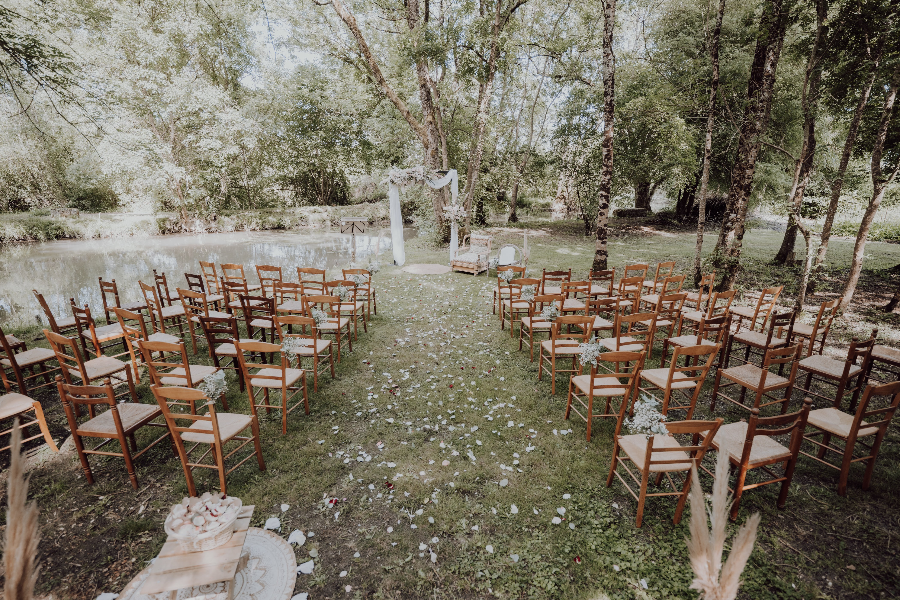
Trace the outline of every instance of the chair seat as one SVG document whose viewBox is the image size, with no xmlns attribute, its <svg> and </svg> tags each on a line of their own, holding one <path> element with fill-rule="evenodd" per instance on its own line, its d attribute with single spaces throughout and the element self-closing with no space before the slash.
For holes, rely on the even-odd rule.
<svg viewBox="0 0 900 600">
<path fill-rule="evenodd" d="M 550 331 L 552 324 L 552 322 L 539 317 L 523 317 L 521 320 L 522 324 L 526 329 L 543 330 Z"/>
<path fill-rule="evenodd" d="M 16 393 L 11 393 L 0 396 L 0 419 L 5 419 L 22 413 L 33 408 L 35 401 L 27 396 Z"/>
<path fill-rule="evenodd" d="M 44 348 L 35 348 L 30 350 L 24 351 L 14 355 L 17 363 L 21 367 L 31 366 L 49 360 L 56 358 L 55 353 L 51 350 Z M 0 363 L 4 366 L 11 366 L 11 362 L 8 358 L 0 359 Z"/>
<path fill-rule="evenodd" d="M 814 326 L 800 323 L 795 323 L 793 327 L 793 334 L 804 337 L 811 337 L 813 331 L 813 327 Z"/>
<path fill-rule="evenodd" d="M 819 409 L 810 411 L 808 419 L 808 424 L 846 439 L 850 434 L 852 427 L 854 416 L 843 412 L 835 408 L 831 408 Z M 878 432 L 879 428 L 875 426 L 867 427 L 867 423 L 864 420 L 860 425 L 858 436 L 861 437 L 872 435 Z"/>
<path fill-rule="evenodd" d="M 160 332 L 148 335 L 147 341 L 154 342 L 178 343 L 182 340 L 177 336 Z"/>
<path fill-rule="evenodd" d="M 756 307 L 751 307 L 737 306 L 731 308 L 731 312 L 736 315 L 748 318 L 752 318 L 756 312 Z"/>
<path fill-rule="evenodd" d="M 592 325 L 592 330 L 609 330 L 614 328 L 614 323 L 603 318 L 598 316 L 594 316 L 594 321 Z"/>
<path fill-rule="evenodd" d="M 900 350 L 895 349 L 884 345 L 874 345 L 871 358 L 895 364 L 900 365 Z"/>
<path fill-rule="evenodd" d="M 719 371 L 725 377 L 748 388 L 756 390 L 759 387 L 763 369 L 753 364 L 747 364 L 739 366 L 733 367 Z M 787 385 L 789 380 L 776 374 L 769 372 L 766 376 L 763 389 L 767 390 Z"/>
<path fill-rule="evenodd" d="M 601 397 L 622 396 L 627 393 L 627 388 L 623 387 L 604 387 L 612 382 L 612 378 L 607 377 L 597 379 L 605 385 L 602 387 L 594 387 L 594 397 Z M 591 382 L 591 376 L 587 374 L 574 376 L 571 379 L 572 384 L 583 394 L 590 394 Z"/>
<path fill-rule="evenodd" d="M 55 319 L 57 327 L 61 329 L 72 327 L 76 325 L 75 317 L 66 317 L 64 318 L 57 318 Z"/>
<path fill-rule="evenodd" d="M 731 459 L 737 463 L 741 462 L 747 432 L 748 424 L 744 421 L 727 424 L 720 427 L 711 443 L 712 447 L 721 452 L 726 452 Z M 790 449 L 775 441 L 771 436 L 759 435 L 753 438 L 750 452 L 749 463 L 751 467 L 756 464 L 766 464 L 791 459 Z"/>
<path fill-rule="evenodd" d="M 591 284 L 589 290 L 589 294 L 593 296 L 596 295 L 607 295 L 607 294 L 614 295 L 614 292 L 610 294 L 611 290 L 608 285 L 596 284 Z"/>
<path fill-rule="evenodd" d="M 569 355 L 580 354 L 579 343 L 573 340 L 562 339 L 564 340 L 556 340 L 555 345 L 553 340 L 545 340 L 541 342 L 541 347 L 549 352 L 554 352 L 558 355 L 562 354 Z"/>
<path fill-rule="evenodd" d="M 705 311 L 692 310 L 694 311 L 682 312 L 682 319 L 698 323 L 704 319 L 706 315 Z"/>
<path fill-rule="evenodd" d="M 179 305 L 174 305 L 163 307 L 161 311 L 163 318 L 172 318 L 185 315 L 184 309 L 182 305 L 178 304 Z"/>
<path fill-rule="evenodd" d="M 508 307 L 512 306 L 512 308 L 517 309 L 529 309 L 530 303 L 526 301 L 522 301 L 518 300 L 511 302 L 508 298 L 501 301 L 501 305 Z"/>
<path fill-rule="evenodd" d="M 641 296 L 641 301 L 647 303 L 651 304 L 655 306 L 658 304 L 660 296 L 659 294 L 649 294 L 647 295 Z"/>
<path fill-rule="evenodd" d="M 640 351 L 645 349 L 645 345 L 641 343 L 635 343 L 638 341 L 629 336 L 623 336 L 619 338 L 606 338 L 599 340 L 599 343 L 606 348 L 615 352 L 625 352 Z"/>
<path fill-rule="evenodd" d="M 241 432 L 251 426 L 252 418 L 250 415 L 217 412 L 216 415 L 220 438 L 223 443 L 231 439 L 236 436 Z M 182 432 L 181 437 L 185 442 L 213 444 L 216 440 L 212 433 L 212 425 L 211 421 L 196 421 L 191 427 L 194 431 Z M 210 433 L 202 433 L 202 431 L 209 431 Z"/>
<path fill-rule="evenodd" d="M 812 355 L 800 361 L 798 366 L 801 368 L 829 378 L 838 379 L 842 377 L 847 362 L 833 359 L 820 355 Z M 851 365 L 847 376 L 854 377 L 862 371 L 862 367 L 855 365 Z"/>
<path fill-rule="evenodd" d="M 270 388 L 281 388 L 281 369 L 268 368 L 264 368 L 251 375 L 251 385 L 255 387 Z M 304 372 L 302 369 L 288 368 L 284 370 L 285 376 L 285 384 L 289 387 L 295 383 L 303 376 Z M 278 379 L 266 379 L 258 378 L 255 376 L 269 376 L 278 377 Z"/>
<path fill-rule="evenodd" d="M 297 343 L 303 344 L 303 347 L 296 349 L 296 354 L 302 356 L 311 356 L 315 353 L 320 353 L 327 349 L 332 344 L 331 340 L 318 339 L 314 340 L 310 338 L 293 338 L 300 341 Z"/>
<path fill-rule="evenodd" d="M 23 344 L 25 343 L 23 341 L 10 334 L 3 335 L 7 343 L 12 347 Z"/>
<path fill-rule="evenodd" d="M 689 455 L 680 449 L 680 444 L 671 435 L 654 435 L 653 440 L 653 449 L 661 448 L 672 449 L 672 451 L 658 452 L 653 453 L 653 460 L 677 460 L 682 462 L 663 464 L 650 464 L 650 472 L 658 473 L 663 472 L 685 471 L 690 469 L 692 465 Z M 647 437 L 641 433 L 632 435 L 622 436 L 618 439 L 620 447 L 631 461 L 638 467 L 643 468 L 646 458 Z"/>
<path fill-rule="evenodd" d="M 120 307 L 123 309 L 132 312 L 139 312 L 147 309 L 147 304 L 144 302 L 134 302 L 136 303 L 126 304 Z"/>
<path fill-rule="evenodd" d="M 233 315 L 223 312 L 211 310 L 208 311 L 208 315 L 203 315 L 213 318 L 223 318 L 225 319 L 232 318 Z M 198 315 L 193 317 L 191 317 L 191 321 L 195 323 L 200 323 Z"/>
<path fill-rule="evenodd" d="M 153 405 L 129 402 L 117 404 L 117 408 L 123 428 L 124 433 L 128 434 L 163 414 L 158 405 Z M 83 435 L 115 436 L 117 432 L 111 410 L 107 410 L 78 427 L 78 434 Z"/>
<path fill-rule="evenodd" d="M 327 322 L 320 325 L 316 328 L 321 331 L 333 331 L 338 329 L 342 329 L 347 327 L 349 323 L 349 318 L 329 318 Z"/>
<path fill-rule="evenodd" d="M 304 303 L 300 300 L 288 300 L 283 303 L 277 306 L 276 309 L 277 311 L 288 312 L 294 312 L 305 313 L 305 308 Z"/>
<path fill-rule="evenodd" d="M 640 372 L 640 378 L 648 381 L 661 389 L 665 389 L 668 384 L 669 368 L 659 368 L 657 369 L 645 369 Z M 696 381 L 692 380 L 680 372 L 674 372 L 671 389 L 687 389 L 696 387 Z"/>
<path fill-rule="evenodd" d="M 100 327 L 95 327 L 94 331 L 98 341 L 101 342 L 117 339 L 123 337 L 125 334 L 120 324 L 118 323 L 112 324 Z M 84 331 L 80 334 L 88 339 L 92 339 L 89 331 Z"/>
<path fill-rule="evenodd" d="M 453 263 L 465 266 L 469 265 L 476 266 L 482 266 L 487 263 L 487 253 L 466 252 L 461 254 L 457 254 L 454 258 Z"/>
<path fill-rule="evenodd" d="M 255 319 L 250 322 L 250 327 L 265 328 L 273 328 L 273 322 L 271 319 L 261 318 L 259 319 Z"/>
<path fill-rule="evenodd" d="M 683 335 L 674 337 L 668 338 L 668 344 L 680 347 L 687 347 L 700 345 L 705 346 L 714 346 L 715 343 L 703 337 L 698 345 L 696 335 Z"/>
<path fill-rule="evenodd" d="M 742 330 L 741 332 L 734 335 L 732 341 L 744 344 L 752 347 L 761 349 L 774 348 L 784 345 L 785 341 L 784 339 L 773 336 L 771 342 L 767 347 L 766 343 L 768 337 L 766 333 L 746 330 Z"/>
<path fill-rule="evenodd" d="M 237 356 L 237 351 L 234 344 L 228 343 L 217 345 L 214 351 L 216 355 L 235 357 Z M 255 343 L 259 341 L 255 339 L 245 339 L 244 338 L 240 339 L 240 343 Z"/>
<path fill-rule="evenodd" d="M 563 311 L 585 310 L 586 306 L 582 301 L 575 299 L 565 299 L 563 305 Z"/>
<path fill-rule="evenodd" d="M 543 289 L 543 295 L 558 295 L 562 293 L 562 288 L 558 286 L 545 286 Z"/>
<path fill-rule="evenodd" d="M 647 280 L 642 281 L 642 287 L 649 288 L 654 290 L 660 288 L 664 285 L 664 281 Z"/>
<path fill-rule="evenodd" d="M 128 364 L 120 360 L 111 357 L 101 356 L 100 357 L 84 362 L 85 371 L 89 379 L 92 380 L 102 377 L 106 377 L 128 368 Z M 80 375 L 77 371 L 70 369 L 70 372 Z"/>
<path fill-rule="evenodd" d="M 220 294 L 211 294 L 206 296 L 206 304 L 213 304 L 221 301 L 225 299 L 224 295 Z"/>
<path fill-rule="evenodd" d="M 698 292 L 687 292 L 686 295 L 686 302 L 691 302 L 695 303 L 700 300 L 700 293 Z"/>
<path fill-rule="evenodd" d="M 362 309 L 367 305 L 363 302 L 359 301 L 353 302 L 343 302 L 337 305 L 339 310 L 343 312 L 350 311 L 357 311 Z"/>
<path fill-rule="evenodd" d="M 162 385 L 171 386 L 182 386 L 193 387 L 205 378 L 218 370 L 216 366 L 198 365 L 188 365 L 190 373 L 189 372 L 190 381 L 186 385 L 185 370 L 181 367 L 173 369 L 165 374 L 161 374 L 160 381 Z"/>
</svg>

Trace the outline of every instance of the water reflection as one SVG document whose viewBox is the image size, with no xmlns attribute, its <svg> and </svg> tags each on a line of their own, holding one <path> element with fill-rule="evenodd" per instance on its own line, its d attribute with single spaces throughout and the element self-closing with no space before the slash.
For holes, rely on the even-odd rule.
<svg viewBox="0 0 900 600">
<path fill-rule="evenodd" d="M 9 326 L 33 323 L 41 310 L 31 291 L 35 289 L 43 294 L 55 315 L 70 316 L 69 297 L 81 304 L 88 303 L 95 315 L 102 312 L 98 278 L 117 281 L 122 303 L 143 300 L 137 281 L 152 283 L 152 270 L 166 272 L 171 288 L 185 285 L 183 273 L 200 273 L 199 261 L 243 264 L 249 280 L 256 281 L 255 264 L 282 265 L 286 280 L 296 281 L 295 267 L 340 268 L 349 265 L 352 249 L 351 235 L 308 230 L 285 232 L 246 232 L 47 242 L 4 247 L 0 253 L 0 323 Z M 389 233 L 385 231 L 356 237 L 356 262 L 366 264 L 377 249 L 382 265 L 391 262 Z M 407 229 L 404 234 L 407 239 L 415 236 L 415 230 Z"/>
</svg>

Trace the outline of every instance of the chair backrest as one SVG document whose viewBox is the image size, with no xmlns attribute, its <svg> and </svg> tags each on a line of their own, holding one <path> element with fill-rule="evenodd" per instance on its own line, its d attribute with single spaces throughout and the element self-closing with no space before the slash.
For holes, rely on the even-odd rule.
<svg viewBox="0 0 900 600">
<path fill-rule="evenodd" d="M 564 297 L 569 298 L 578 298 L 580 296 L 585 298 L 589 296 L 590 290 L 590 281 L 576 281 L 574 282 L 570 281 L 561 283 L 561 290 Z"/>
<path fill-rule="evenodd" d="M 516 258 L 517 247 L 513 245 L 506 245 L 500 249 L 498 259 L 498 265 L 501 266 L 517 264 L 519 262 Z M 470 246 L 475 251 L 476 251 L 474 247 Z"/>
<path fill-rule="evenodd" d="M 317 290 L 321 293 L 324 293 L 325 287 L 324 289 L 326 270 L 324 269 L 320 269 L 308 267 L 297 267 L 298 280 L 303 284 L 306 289 L 313 291 Z"/>
<path fill-rule="evenodd" d="M 351 268 L 347 269 L 342 269 L 342 277 L 349 280 L 351 275 L 355 275 L 357 276 L 361 275 L 366 278 L 366 282 L 357 284 L 360 288 L 366 289 L 370 287 L 372 282 L 372 275 L 370 271 L 362 268 Z"/>
<path fill-rule="evenodd" d="M 597 357 L 597 362 L 609 365 L 606 369 L 600 370 L 596 364 L 590 364 L 590 386 L 589 397 L 598 396 L 603 397 L 610 394 L 603 392 L 617 391 L 621 389 L 625 389 L 620 410 L 620 421 L 636 394 L 638 383 L 638 375 L 643 367 L 645 356 L 644 352 L 619 352 L 603 352 Z M 618 434 L 618 424 L 616 430 Z"/>
<path fill-rule="evenodd" d="M 15 357 L 15 353 L 13 349 L 10 345 L 1 327 L 0 329 L 0 348 L 2 348 L 2 353 L 0 353 L 0 358 L 5 358 L 9 363 L 8 367 L 12 369 L 20 393 L 26 395 L 28 394 L 23 374 L 19 365 Z M 6 369 L 0 364 L 0 379 L 3 383 L 5 389 L 8 393 L 12 391 L 9 381 L 7 380 Z"/>
<path fill-rule="evenodd" d="M 336 306 L 341 302 L 337 296 L 321 295 L 305 295 L 303 298 L 307 314 L 312 315 L 311 310 L 316 309 L 323 310 L 330 317 L 334 317 L 338 316 L 339 310 Z"/>
<path fill-rule="evenodd" d="M 668 369 L 668 382 L 673 382 L 677 380 L 679 386 L 684 382 L 694 382 L 698 386 L 694 389 L 699 392 L 716 357 L 721 348 L 721 344 L 711 345 L 702 345 L 682 347 L 676 346 Z M 701 357 L 707 357 L 705 362 L 700 361 Z M 680 358 L 685 358 L 683 363 L 679 364 Z"/>
<path fill-rule="evenodd" d="M 804 399 L 800 410 L 796 412 L 769 417 L 759 417 L 759 408 L 752 408 L 747 427 L 744 444 L 742 449 L 741 466 L 749 465 L 753 443 L 756 437 L 769 437 L 790 435 L 790 442 L 789 446 L 793 461 L 797 457 L 803 440 L 803 436 L 812 404 L 812 399 L 808 397 Z"/>
<path fill-rule="evenodd" d="M 552 323 L 551 328 L 551 334 L 552 346 L 556 347 L 556 342 L 566 340 L 575 340 L 583 343 L 587 343 L 591 335 L 594 318 L 589 316 L 573 315 L 558 316 Z"/>
<path fill-rule="evenodd" d="M 110 413 L 117 432 L 120 436 L 124 436 L 124 428 L 117 407 L 117 403 L 112 385 L 107 382 L 104 386 L 73 385 L 65 383 L 62 377 L 57 374 L 56 379 L 57 389 L 72 433 L 75 434 L 79 428 L 78 422 L 79 416 L 85 414 L 80 408 L 87 407 L 87 419 L 92 419 L 98 415 L 96 408 L 105 407 Z"/>
<path fill-rule="evenodd" d="M 177 288 L 177 292 L 181 300 L 186 316 L 190 319 L 195 317 L 208 316 L 209 312 L 209 308 L 207 303 L 205 294 L 185 289 Z"/>
<path fill-rule="evenodd" d="M 157 290 L 158 296 L 164 306 L 172 305 L 171 297 L 165 273 L 158 273 L 154 268 L 153 272 L 155 285 Z"/>
<path fill-rule="evenodd" d="M 658 263 L 654 278 L 654 284 L 659 283 L 672 276 L 674 272 L 676 264 L 676 261 L 666 261 Z"/>
<path fill-rule="evenodd" d="M 219 265 L 222 272 L 222 278 L 227 281 L 240 281 L 246 283 L 246 278 L 243 265 L 232 263 L 223 263 Z"/>
<path fill-rule="evenodd" d="M 534 296 L 529 308 L 529 317 L 534 318 L 540 318 L 540 314 L 543 309 L 555 302 L 559 311 L 561 312 L 564 300 L 564 296 L 560 294 L 546 294 L 542 295 L 538 294 Z"/>
<path fill-rule="evenodd" d="M 644 282 L 643 276 L 637 276 L 623 277 L 619 283 L 619 295 L 636 298 L 640 296 L 642 283 Z"/>
<path fill-rule="evenodd" d="M 151 322 L 154 332 L 160 331 L 165 332 L 165 327 L 162 312 L 163 305 L 161 303 L 156 287 L 148 285 L 139 280 L 139 284 L 151 317 Z"/>
<path fill-rule="evenodd" d="M 662 281 L 662 287 L 659 292 L 662 294 L 668 294 L 680 291 L 682 289 L 686 276 L 684 275 L 680 275 L 676 276 L 671 276 L 665 277 Z"/>
<path fill-rule="evenodd" d="M 714 292 L 711 296 L 707 310 L 706 317 L 707 319 L 728 314 L 729 314 L 731 304 L 736 294 L 735 289 L 723 292 Z"/>
<path fill-rule="evenodd" d="M 782 365 L 791 364 L 790 374 L 786 376 L 787 382 L 779 387 L 792 387 L 796 375 L 796 371 L 800 358 L 800 352 L 802 345 L 798 343 L 790 346 L 784 346 L 777 348 L 771 348 L 766 351 L 763 362 L 759 387 L 763 388 L 772 367 L 779 366 L 779 372 L 783 371 Z"/>
<path fill-rule="evenodd" d="M 545 268 L 542 272 L 542 276 L 541 293 L 545 293 L 545 289 L 547 282 L 551 282 L 551 287 L 561 287 L 561 283 L 571 281 L 571 269 L 567 270 L 548 271 Z"/>
<path fill-rule="evenodd" d="M 300 301 L 304 293 L 305 288 L 304 284 L 291 282 L 275 281 L 273 285 L 274 295 L 276 305 L 280 305 L 287 301 Z"/>
<path fill-rule="evenodd" d="M 72 384 L 71 374 L 76 374 L 80 377 L 81 381 L 85 383 L 89 382 L 84 363 L 83 357 L 74 338 L 69 338 L 48 330 L 44 328 L 43 332 L 49 343 L 55 355 L 60 366 L 63 377 L 67 384 Z"/>
<path fill-rule="evenodd" d="M 81 335 L 87 333 L 98 356 L 101 352 L 101 347 L 96 335 L 95 326 L 95 321 L 89 307 L 86 303 L 83 308 L 78 306 L 74 303 L 74 299 L 70 299 L 71 308 L 75 321 L 77 334 Z"/>
<path fill-rule="evenodd" d="M 135 373 L 135 380 L 139 381 L 137 369 L 138 365 L 143 359 L 140 349 L 136 345 L 138 341 L 146 340 L 149 335 L 145 321 L 142 313 L 137 313 L 118 308 L 114 308 L 114 312 L 123 331 L 126 343 Z"/>
<path fill-rule="evenodd" d="M 225 295 L 227 302 L 235 302 L 235 298 L 249 293 L 248 286 L 246 280 L 228 280 L 222 277 L 219 284 L 221 293 Z"/>
<path fill-rule="evenodd" d="M 872 353 L 875 345 L 878 333 L 878 329 L 874 328 L 869 339 L 861 341 L 856 338 L 852 339 L 845 364 L 844 371 L 842 375 L 842 379 L 847 380 L 850 372 L 853 366 L 861 366 L 864 373 L 868 371 Z"/>
<path fill-rule="evenodd" d="M 237 350 L 237 356 L 244 379 L 248 384 L 252 380 L 266 380 L 279 382 L 282 388 L 286 388 L 286 371 L 290 366 L 290 362 L 286 354 L 282 352 L 282 345 L 264 342 L 234 339 L 233 342 Z M 273 356 L 275 353 L 280 355 L 280 363 L 265 363 L 265 356 Z M 267 373 L 263 370 L 276 370 L 276 374 Z M 258 373 L 251 373 L 249 369 L 259 369 Z"/>
<path fill-rule="evenodd" d="M 230 344 L 231 340 L 239 337 L 239 333 L 236 317 L 204 317 L 199 317 L 199 322 L 206 338 L 210 355 L 218 367 L 218 357 L 215 353 L 215 349 L 222 344 Z"/>
<path fill-rule="evenodd" d="M 267 319 L 271 320 L 275 314 L 275 299 L 271 297 L 261 296 L 253 296 L 241 294 L 239 298 L 241 304 L 241 308 L 248 331 L 250 330 L 250 323 L 256 319 Z"/>
<path fill-rule="evenodd" d="M 270 265 L 257 265 L 256 268 L 257 274 L 260 282 L 263 295 L 274 295 L 274 283 L 279 282 L 283 280 L 282 267 Z"/>
<path fill-rule="evenodd" d="M 648 313 L 635 313 L 628 315 L 617 314 L 614 326 L 614 336 L 617 340 L 617 348 L 622 345 L 628 346 L 640 344 L 644 347 L 644 351 L 649 352 L 651 351 L 656 329 L 656 321 L 658 316 L 656 312 Z M 623 337 L 633 338 L 627 342 L 618 342 Z"/>
<path fill-rule="evenodd" d="M 204 284 L 204 280 L 202 275 L 187 273 L 183 273 L 190 291 L 200 293 L 206 295 L 206 287 Z"/>
<path fill-rule="evenodd" d="M 179 450 L 179 454 L 186 469 L 188 468 L 181 435 L 185 433 L 193 433 L 205 436 L 212 435 L 215 447 L 219 448 L 216 452 L 217 456 L 222 456 L 221 452 L 222 440 L 215 408 L 215 402 L 209 399 L 203 391 L 195 389 L 174 386 L 166 387 L 151 384 L 151 390 L 159 405 L 174 440 Z M 194 406 L 206 399 L 205 406 L 207 410 L 203 414 L 198 410 L 196 414 L 190 411 Z M 201 425 L 205 422 L 210 424 L 207 426 Z"/>
<path fill-rule="evenodd" d="M 769 322 L 769 328 L 767 334 L 766 346 L 770 345 L 773 339 L 779 339 L 778 332 L 787 327 L 786 336 L 783 338 L 787 344 L 791 344 L 793 340 L 793 329 L 796 316 L 795 310 L 790 312 L 780 313 L 773 316 Z"/>
<path fill-rule="evenodd" d="M 615 268 L 609 270 L 593 271 L 589 271 L 589 280 L 591 284 L 591 292 L 594 296 L 600 293 L 610 298 L 614 293 L 614 288 Z M 606 289 L 605 291 L 599 291 L 595 289 L 595 285 Z"/>
<path fill-rule="evenodd" d="M 183 340 L 176 343 L 140 340 L 136 343 L 142 354 L 144 363 L 148 367 L 151 383 L 155 385 L 163 385 L 161 381 L 162 377 L 183 380 L 185 387 L 191 387 L 190 368 L 188 361 L 186 349 Z M 155 360 L 152 355 L 159 352 L 159 358 Z M 177 368 L 182 373 L 174 372 Z"/>
<path fill-rule="evenodd" d="M 59 333 L 59 328 L 55 318 L 42 294 L 33 289 L 32 291 L 34 295 L 45 314 L 48 320 L 48 323 L 52 331 Z"/>
<path fill-rule="evenodd" d="M 840 308 L 841 297 L 830 301 L 826 301 L 821 304 L 814 323 L 811 334 L 809 344 L 808 357 L 815 353 L 822 354 L 824 350 L 824 346 L 829 333 L 834 321 Z M 814 348 L 818 345 L 818 351 Z"/>
<path fill-rule="evenodd" d="M 656 436 L 648 436 L 647 441 L 645 465 L 638 465 L 642 472 L 650 472 L 655 465 L 668 465 L 684 463 L 684 459 L 680 453 L 684 452 L 689 454 L 695 464 L 699 464 L 702 460 L 723 421 L 722 417 L 711 421 L 690 420 L 664 423 L 670 435 L 690 435 L 695 441 L 698 436 L 702 436 L 700 442 L 678 448 L 679 453 L 673 456 L 671 447 L 655 446 L 653 442 Z"/>
<path fill-rule="evenodd" d="M 619 297 L 590 299 L 587 303 L 587 313 L 591 315 L 604 316 L 609 318 L 615 320 L 616 315 L 627 314 L 633 310 L 634 306 L 633 300 Z"/>
<path fill-rule="evenodd" d="M 219 294 L 223 293 L 219 286 L 219 276 L 218 276 L 215 264 L 212 262 L 199 261 L 201 268 L 201 272 L 206 283 L 206 287 L 211 294 Z"/>
<path fill-rule="evenodd" d="M 349 291 L 349 295 L 346 301 L 351 302 L 355 301 L 356 295 L 356 284 L 352 280 L 346 279 L 334 280 L 325 283 L 325 293 L 329 295 L 337 295 L 333 292 L 339 287 L 343 287 Z"/>
<path fill-rule="evenodd" d="M 112 324 L 112 309 L 121 306 L 119 295 L 115 279 L 105 282 L 100 276 L 99 281 L 102 302 L 107 324 Z"/>
<path fill-rule="evenodd" d="M 668 321 L 672 323 L 677 323 L 687 297 L 687 292 L 677 292 L 660 295 L 655 308 L 658 315 L 658 320 L 663 321 Z"/>
<path fill-rule="evenodd" d="M 900 381 L 879 385 L 869 385 L 866 389 L 854 416 L 850 436 L 855 440 L 861 429 L 868 431 L 872 428 L 878 428 L 875 440 L 871 447 L 876 452 L 887 431 L 889 425 L 900 404 Z M 878 397 L 888 397 L 887 403 L 883 403 L 877 408 L 869 408 L 872 399 Z"/>
<path fill-rule="evenodd" d="M 474 234 L 469 236 L 469 248 L 471 252 L 475 252 L 489 254 L 492 247 L 492 237 L 488 236 Z"/>
<path fill-rule="evenodd" d="M 700 345 L 702 338 L 717 343 L 724 344 L 725 335 L 730 331 L 731 315 L 729 314 L 722 315 L 710 318 L 702 318 L 698 327 L 697 334 L 697 344 Z"/>
<path fill-rule="evenodd" d="M 647 272 L 649 269 L 649 264 L 643 264 L 639 263 L 637 264 L 627 265 L 624 269 L 623 278 L 634 277 L 640 277 L 642 282 L 646 277 Z"/>
<path fill-rule="evenodd" d="M 291 337 L 310 339 L 318 339 L 319 335 L 315 320 L 310 317 L 292 314 L 290 315 L 276 315 L 274 321 L 275 327 L 278 337 L 283 343 L 286 338 Z"/>
<path fill-rule="evenodd" d="M 783 289 L 783 285 L 764 289 L 761 293 L 755 306 L 754 315 L 751 321 L 750 329 L 755 330 L 757 321 L 761 316 L 760 329 L 764 328 L 767 321 L 776 304 L 778 298 Z"/>
</svg>

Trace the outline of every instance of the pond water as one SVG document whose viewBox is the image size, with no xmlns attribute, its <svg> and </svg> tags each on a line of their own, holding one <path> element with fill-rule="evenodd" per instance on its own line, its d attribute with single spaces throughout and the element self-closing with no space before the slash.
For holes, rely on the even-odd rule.
<svg viewBox="0 0 900 600">
<path fill-rule="evenodd" d="M 96 319 L 103 318 L 98 278 L 116 279 L 122 303 L 143 301 L 137 281 L 153 284 L 152 269 L 166 273 L 171 291 L 177 287 L 186 287 L 183 272 L 201 274 L 199 260 L 243 264 L 248 280 L 256 282 L 255 264 L 283 266 L 285 280 L 296 281 L 295 266 L 338 269 L 349 265 L 352 249 L 351 235 L 318 230 L 295 230 L 181 235 L 45 242 L 4 247 L 0 252 L 0 325 L 17 326 L 35 323 L 36 314 L 46 326 L 46 321 L 31 289 L 42 293 L 56 316 L 71 316 L 68 299 L 73 297 L 79 305 L 89 304 Z M 372 235 L 356 235 L 356 263 L 364 266 L 377 251 L 380 255 L 379 262 L 383 265 L 392 262 L 389 230 L 376 233 L 373 229 Z M 417 235 L 415 229 L 406 229 L 404 235 L 407 240 Z"/>
</svg>

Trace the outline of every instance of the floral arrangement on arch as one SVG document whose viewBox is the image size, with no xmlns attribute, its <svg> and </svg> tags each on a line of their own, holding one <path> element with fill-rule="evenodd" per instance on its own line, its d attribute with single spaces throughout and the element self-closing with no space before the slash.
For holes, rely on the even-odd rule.
<svg viewBox="0 0 900 600">
<path fill-rule="evenodd" d="M 443 215 L 447 221 L 459 224 L 469 215 L 462 205 L 455 204 L 451 204 L 443 207 Z"/>
<path fill-rule="evenodd" d="M 437 173 L 426 172 L 426 168 L 422 165 L 406 169 L 393 169 L 388 172 L 388 182 L 399 187 L 404 187 L 426 181 L 426 179 L 437 179 Z"/>
<path fill-rule="evenodd" d="M 662 435 L 668 435 L 668 430 L 663 422 L 666 420 L 666 416 L 662 415 L 656 408 L 660 403 L 648 395 L 642 394 L 640 399 L 634 404 L 634 415 L 631 419 L 626 419 L 625 424 L 634 434 L 644 434 L 645 436 Z"/>
</svg>

